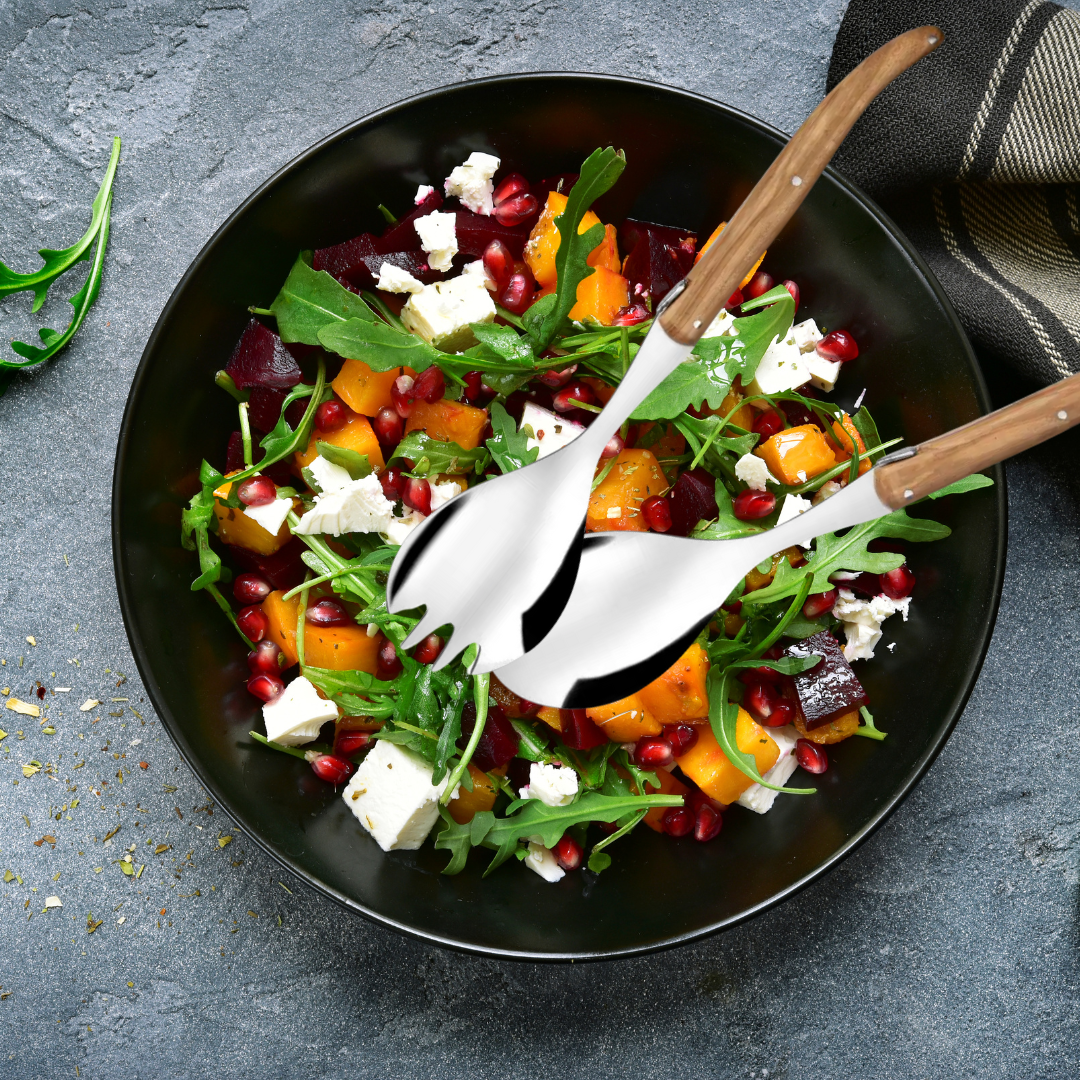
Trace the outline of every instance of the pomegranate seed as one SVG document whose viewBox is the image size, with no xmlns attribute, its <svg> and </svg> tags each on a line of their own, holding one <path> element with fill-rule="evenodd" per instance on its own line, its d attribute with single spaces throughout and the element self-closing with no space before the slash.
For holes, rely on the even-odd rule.
<svg viewBox="0 0 1080 1080">
<path fill-rule="evenodd" d="M 415 399 L 429 403 L 434 403 L 443 398 L 445 393 L 445 380 L 441 369 L 432 364 L 417 376 L 412 387 L 412 394 Z"/>
<path fill-rule="evenodd" d="M 254 642 L 259 642 L 264 638 L 269 628 L 269 619 L 260 606 L 252 605 L 242 608 L 236 617 L 237 624 L 244 635 Z"/>
<path fill-rule="evenodd" d="M 505 226 L 513 227 L 522 224 L 537 214 L 539 210 L 538 200 L 531 193 L 523 192 L 507 199 L 494 208 L 494 216 L 499 223 Z"/>
<path fill-rule="evenodd" d="M 672 747 L 668 741 L 662 737 L 647 737 L 639 739 L 635 747 L 634 756 L 635 762 L 642 770 L 651 770 L 664 767 L 673 763 L 675 758 Z"/>
<path fill-rule="evenodd" d="M 253 476 L 241 483 L 238 488 L 237 495 L 240 501 L 247 506 L 258 507 L 275 501 L 277 494 L 277 488 L 273 481 L 264 476 Z"/>
<path fill-rule="evenodd" d="M 565 413 L 576 407 L 578 403 L 595 404 L 596 400 L 594 392 L 587 384 L 577 382 L 569 384 L 553 396 L 552 407 L 556 412 Z"/>
<path fill-rule="evenodd" d="M 762 441 L 785 429 L 784 418 L 775 409 L 770 409 L 758 416 L 752 427 L 752 431 L 760 436 Z"/>
<path fill-rule="evenodd" d="M 822 747 L 804 738 L 799 738 L 796 743 L 795 751 L 797 760 L 800 767 L 813 774 L 820 774 L 825 772 L 828 766 L 828 760 L 825 752 Z"/>
<path fill-rule="evenodd" d="M 514 314 L 522 314 L 532 303 L 534 292 L 534 283 L 532 277 L 522 272 L 514 272 L 508 281 L 506 286 L 498 293 L 498 303 L 503 307 Z"/>
<path fill-rule="evenodd" d="M 422 664 L 432 664 L 441 653 L 444 643 L 441 637 L 435 634 L 431 634 L 422 641 L 414 650 L 413 659 Z"/>
<path fill-rule="evenodd" d="M 880 577 L 880 586 L 883 593 L 888 597 L 894 600 L 901 600 L 911 595 L 915 585 L 915 575 L 905 564 L 895 569 L 882 573 Z"/>
<path fill-rule="evenodd" d="M 745 298 L 752 299 L 759 297 L 773 288 L 775 284 L 773 277 L 768 273 L 759 269 L 754 275 L 744 290 Z"/>
<path fill-rule="evenodd" d="M 270 583 L 258 574 L 250 573 L 242 573 L 235 579 L 233 587 L 233 594 L 236 600 L 242 604 L 248 605 L 261 603 L 272 591 Z"/>
<path fill-rule="evenodd" d="M 674 757 L 680 757 L 694 746 L 698 741 L 699 733 L 695 725 L 685 724 L 676 724 L 666 727 L 664 737 L 672 749 Z"/>
<path fill-rule="evenodd" d="M 526 178 L 519 173 L 510 173 L 498 184 L 493 193 L 493 204 L 497 206 L 521 192 L 530 190 L 530 185 Z"/>
<path fill-rule="evenodd" d="M 797 283 L 790 279 L 785 279 L 781 283 L 790 294 L 794 300 L 795 312 L 797 313 L 800 303 L 800 298 L 801 294 L 800 289 Z"/>
<path fill-rule="evenodd" d="M 776 504 L 776 497 L 773 493 L 748 489 L 739 493 L 733 501 L 733 513 L 738 520 L 751 521 L 767 517 L 774 512 Z"/>
<path fill-rule="evenodd" d="M 404 429 L 404 420 L 395 407 L 383 406 L 372 420 L 372 427 L 377 439 L 382 447 L 396 447 L 403 437 Z"/>
<path fill-rule="evenodd" d="M 618 309 L 612 321 L 612 326 L 633 326 L 645 321 L 652 316 L 644 302 L 638 300 Z"/>
<path fill-rule="evenodd" d="M 769 718 L 779 698 L 776 688 L 769 682 L 759 681 L 748 685 L 743 700 L 743 706 L 757 721 L 763 721 Z"/>
<path fill-rule="evenodd" d="M 559 866 L 566 871 L 572 871 L 579 868 L 583 859 L 583 848 L 573 837 L 563 836 L 557 844 L 554 850 Z"/>
<path fill-rule="evenodd" d="M 336 786 L 347 781 L 357 767 L 352 762 L 340 757 L 328 754 L 315 755 L 310 762 L 313 770 L 319 778 Z"/>
<path fill-rule="evenodd" d="M 784 699 L 780 699 L 774 704 L 770 715 L 761 721 L 765 727 L 779 727 L 788 725 L 794 722 L 796 714 L 795 705 Z"/>
<path fill-rule="evenodd" d="M 696 816 L 691 810 L 685 807 L 673 807 L 666 810 L 661 820 L 661 825 L 665 833 L 675 837 L 681 837 L 689 835 L 694 829 Z"/>
<path fill-rule="evenodd" d="M 471 371 L 464 375 L 465 388 L 460 399 L 467 404 L 475 404 L 480 400 L 482 389 L 482 373 L 478 371 Z"/>
<path fill-rule="evenodd" d="M 848 362 L 858 357 L 859 351 L 857 344 L 852 336 L 843 329 L 832 331 L 816 344 L 816 353 L 826 359 L 832 361 Z"/>
<path fill-rule="evenodd" d="M 834 606 L 838 597 L 838 589 L 832 589 L 827 592 L 809 596 L 803 606 L 803 614 L 808 619 L 816 619 Z"/>
<path fill-rule="evenodd" d="M 559 371 L 549 370 L 537 375 L 535 380 L 552 389 L 559 389 L 566 385 L 577 371 L 577 365 L 575 364 Z"/>
<path fill-rule="evenodd" d="M 415 401 L 414 385 L 415 381 L 412 376 L 402 375 L 395 380 L 391 387 L 391 398 L 393 406 L 399 417 L 406 418 L 410 416 L 413 410 Z"/>
<path fill-rule="evenodd" d="M 305 616 L 306 621 L 316 626 L 341 626 L 353 624 L 353 620 L 340 602 L 332 599 L 321 599 L 307 608 Z"/>
<path fill-rule="evenodd" d="M 392 467 L 383 471 L 380 475 L 380 481 L 385 498 L 392 502 L 401 499 L 406 481 L 401 469 Z"/>
<path fill-rule="evenodd" d="M 707 842 L 715 838 L 720 833 L 723 822 L 722 815 L 718 809 L 709 803 L 703 803 L 697 807 L 694 825 L 694 839 L 700 842 Z"/>
<path fill-rule="evenodd" d="M 724 307 L 729 310 L 740 307 L 744 301 L 744 297 L 743 293 L 740 289 L 736 289 L 730 297 Z"/>
<path fill-rule="evenodd" d="M 315 427 L 322 432 L 329 432 L 339 429 L 347 422 L 348 414 L 344 405 L 336 399 L 331 399 L 318 406 L 315 416 Z"/>
<path fill-rule="evenodd" d="M 497 292 L 502 292 L 507 286 L 514 271 L 514 261 L 513 256 L 506 244 L 499 240 L 493 240 L 486 248 L 482 257 L 485 270 L 488 275 L 495 283 Z"/>
<path fill-rule="evenodd" d="M 278 645 L 275 641 L 265 638 L 256 644 L 255 648 L 248 653 L 247 660 L 249 668 L 253 675 L 264 674 L 275 676 L 279 676 L 281 671 L 283 655 Z"/>
<path fill-rule="evenodd" d="M 377 670 L 376 675 L 379 680 L 386 681 L 391 681 L 403 671 L 403 666 L 397 655 L 396 648 L 393 642 L 384 638 L 377 653 Z"/>
<path fill-rule="evenodd" d="M 625 447 L 625 443 L 620 434 L 616 433 L 609 440 L 601 454 L 602 459 L 617 457 Z"/>
<path fill-rule="evenodd" d="M 671 505 L 669 500 L 660 496 L 651 496 L 641 504 L 641 514 L 646 523 L 651 530 L 662 533 L 667 532 L 671 529 L 672 525 Z"/>
<path fill-rule="evenodd" d="M 431 513 L 431 491 L 429 482 L 425 479 L 407 478 L 402 495 L 402 500 L 405 506 L 415 510 L 426 516 Z"/>
<path fill-rule="evenodd" d="M 367 732 L 344 730 L 337 733 L 334 745 L 334 754 L 339 757 L 348 758 L 366 748 L 371 743 L 371 734 Z"/>
<path fill-rule="evenodd" d="M 275 701 L 284 691 L 284 683 L 278 676 L 262 673 L 252 677 L 247 684 L 247 690 L 264 703 Z"/>
</svg>

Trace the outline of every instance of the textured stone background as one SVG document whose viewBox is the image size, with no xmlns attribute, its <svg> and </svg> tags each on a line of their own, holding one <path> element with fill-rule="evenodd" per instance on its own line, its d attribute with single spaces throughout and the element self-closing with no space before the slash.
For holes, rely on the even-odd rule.
<svg viewBox="0 0 1080 1080">
<path fill-rule="evenodd" d="M 819 97 L 844 0 L 669 5 L 652 2 L 390 3 L 178 0 L 160 3 L 7 1 L 0 6 L 0 256 L 20 270 L 34 265 L 31 251 L 79 236 L 114 131 L 125 137 L 107 271 L 98 306 L 68 353 L 0 398 L 0 658 L 0 683 L 25 700 L 39 681 L 73 690 L 48 699 L 57 735 L 5 710 L 0 758 L 0 865 L 21 877 L 0 884 L 0 1076 L 86 1077 L 581 1076 L 591 1073 L 661 1077 L 1061 1077 L 1077 1070 L 1078 683 L 1076 652 L 1080 483 L 1067 458 L 1080 450 L 1080 436 L 1063 439 L 1010 464 L 1011 548 L 1001 614 L 984 673 L 956 733 L 924 782 L 884 829 L 832 875 L 781 909 L 700 946 L 617 964 L 557 968 L 492 962 L 423 947 L 354 918 L 286 876 L 213 808 L 164 735 L 135 676 L 115 597 L 108 529 L 113 445 L 130 380 L 149 332 L 174 283 L 218 224 L 264 178 L 314 141 L 363 113 L 428 87 L 510 70 L 570 69 L 628 73 L 701 91 L 793 131 Z M 0 303 L 4 339 L 33 333 L 37 324 L 25 295 Z M 115 863 L 131 843 L 144 876 L 130 882 Z M 1024 391 L 1003 372 L 989 371 L 999 401 Z M 63 293 L 43 312 L 52 326 L 66 323 Z M 27 780 L 19 767 L 32 758 L 53 765 Z M 47 894 L 60 896 L 64 909 L 41 912 Z M 86 714 L 76 707 L 89 696 L 106 703 Z M 87 913 L 104 923 L 88 936 Z"/>
</svg>

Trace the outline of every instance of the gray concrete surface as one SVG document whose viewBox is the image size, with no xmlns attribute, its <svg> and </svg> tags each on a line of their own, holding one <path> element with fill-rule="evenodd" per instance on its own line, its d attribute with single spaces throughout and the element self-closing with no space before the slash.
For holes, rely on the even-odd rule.
<svg viewBox="0 0 1080 1080">
<path fill-rule="evenodd" d="M 989 658 L 967 712 L 937 764 L 889 824 L 836 872 L 783 908 L 708 943 L 636 961 L 566 968 L 497 963 L 419 946 L 352 916 L 287 877 L 214 809 L 159 727 L 134 671 L 115 596 L 108 529 L 113 445 L 131 376 L 148 334 L 174 283 L 219 222 L 267 175 L 315 140 L 361 114 L 424 88 L 492 73 L 556 68 L 624 72 L 695 89 L 793 130 L 818 98 L 844 0 L 671 5 L 537 0 L 495 4 L 241 0 L 63 4 L 7 0 L 0 8 L 0 258 L 26 270 L 38 246 L 63 246 L 80 233 L 114 130 L 125 138 L 106 276 L 98 305 L 68 353 L 0 398 L 0 684 L 26 700 L 38 682 L 72 692 L 48 697 L 53 736 L 31 718 L 0 710 L 0 868 L 18 876 L 0 883 L 0 1077 L 511 1077 L 607 1075 L 657 1077 L 1064 1077 L 1077 1071 L 1077 855 L 1080 845 L 1077 657 L 1080 493 L 1074 437 L 1010 464 L 1011 540 L 1004 600 Z M 4 340 L 36 330 L 25 295 L 0 303 Z M 43 312 L 51 325 L 64 325 L 68 309 L 60 291 Z M 125 878 L 117 862 L 132 843 L 140 879 Z M 1000 397 L 1019 392 L 1007 373 L 993 373 Z M 46 767 L 28 779 L 20 766 L 34 760 Z M 43 913 L 49 894 L 64 906 Z"/>
</svg>

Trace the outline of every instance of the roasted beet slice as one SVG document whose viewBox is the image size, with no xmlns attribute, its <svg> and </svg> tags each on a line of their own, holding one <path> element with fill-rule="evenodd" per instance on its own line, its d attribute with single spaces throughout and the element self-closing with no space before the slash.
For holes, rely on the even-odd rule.
<svg viewBox="0 0 1080 1080">
<path fill-rule="evenodd" d="M 281 408 L 286 395 L 284 391 L 268 387 L 257 387 L 252 390 L 249 399 L 249 418 L 253 427 L 263 432 L 267 432 L 274 428 L 280 416 Z"/>
<path fill-rule="evenodd" d="M 608 738 L 588 716 L 585 709 L 560 709 L 560 718 L 563 742 L 571 749 L 586 751 L 609 742 Z"/>
<path fill-rule="evenodd" d="M 807 672 L 794 676 L 794 682 L 807 729 L 814 729 L 825 725 L 842 715 L 866 705 L 870 698 L 845 658 L 840 643 L 829 632 L 823 631 L 790 646 L 785 651 L 786 656 L 805 657 L 815 654 L 822 657 L 821 661 Z"/>
<path fill-rule="evenodd" d="M 351 280 L 354 284 L 363 288 L 373 289 L 377 287 L 377 282 L 383 263 L 389 263 L 406 271 L 423 283 L 428 284 L 444 278 L 445 274 L 430 267 L 427 254 L 422 251 L 403 251 L 366 257 L 363 261 L 362 270 L 353 275 Z"/>
<path fill-rule="evenodd" d="M 313 268 L 317 271 L 326 271 L 336 278 L 345 278 L 351 281 L 354 275 L 366 273 L 364 259 L 378 255 L 377 238 L 367 232 L 335 246 L 316 250 L 313 255 Z"/>
<path fill-rule="evenodd" d="M 670 499 L 670 507 L 672 523 L 671 534 L 681 536 L 688 536 L 700 520 L 712 520 L 718 516 L 718 507 L 715 497 L 715 478 L 701 467 L 690 471 L 684 472 L 678 477 Z"/>
<path fill-rule="evenodd" d="M 632 297 L 650 298 L 655 306 L 678 281 L 682 280 L 693 266 L 697 240 L 694 232 L 628 218 L 623 223 L 619 231 L 619 245 L 625 256 L 623 273 L 628 278 Z"/>
<path fill-rule="evenodd" d="M 485 726 L 472 758 L 472 763 L 482 771 L 489 772 L 508 763 L 516 755 L 519 741 L 519 736 L 501 707 L 490 703 Z M 464 748 L 476 722 L 476 703 L 469 702 L 464 705 L 462 716 L 462 736 L 459 742 L 459 748 Z"/>
<path fill-rule="evenodd" d="M 300 381 L 301 373 L 296 360 L 284 346 L 279 336 L 252 318 L 240 339 L 225 369 L 238 387 L 245 388 L 260 386 L 288 389 Z"/>
<path fill-rule="evenodd" d="M 414 225 L 415 220 L 441 208 L 443 203 L 443 194 L 435 188 L 423 201 L 399 219 L 396 224 L 390 226 L 376 242 L 378 253 L 410 251 L 420 248 L 420 240 Z"/>
<path fill-rule="evenodd" d="M 817 414 L 800 402 L 794 401 L 781 401 L 779 403 L 785 415 L 790 426 L 800 426 L 811 424 L 824 430 L 824 426 Z"/>
<path fill-rule="evenodd" d="M 300 557 L 307 548 L 301 539 L 295 537 L 272 555 L 261 555 L 247 549 L 235 546 L 228 546 L 228 551 L 236 565 L 243 570 L 258 574 L 264 578 L 277 590 L 289 590 L 302 582 L 307 568 Z"/>
<path fill-rule="evenodd" d="M 460 208 L 456 216 L 456 233 L 459 252 L 474 258 L 481 258 L 490 243 L 494 240 L 499 240 L 506 244 L 515 259 L 521 259 L 530 229 L 524 226 L 511 227 L 502 225 L 493 217 L 482 216 Z"/>
<path fill-rule="evenodd" d="M 548 193 L 553 191 L 567 196 L 579 178 L 579 173 L 564 173 L 547 177 L 532 185 L 530 190 L 542 208 L 545 205 Z"/>
</svg>

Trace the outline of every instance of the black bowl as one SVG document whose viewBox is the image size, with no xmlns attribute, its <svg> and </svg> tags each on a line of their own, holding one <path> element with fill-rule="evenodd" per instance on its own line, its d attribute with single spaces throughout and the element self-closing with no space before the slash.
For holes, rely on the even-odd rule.
<svg viewBox="0 0 1080 1080">
<path fill-rule="evenodd" d="M 248 318 L 247 305 L 269 305 L 300 249 L 328 245 L 382 225 L 376 206 L 408 207 L 418 182 L 438 182 L 472 150 L 493 150 L 507 167 L 534 177 L 575 170 L 590 150 L 608 144 L 627 150 L 628 169 L 598 209 L 605 221 L 634 216 L 706 232 L 733 211 L 783 145 L 784 136 L 759 121 L 693 94 L 627 79 L 587 75 L 543 74 L 489 79 L 429 93 L 357 122 L 309 150 L 262 186 L 214 235 L 177 286 L 148 342 L 130 393 L 116 457 L 113 529 L 118 589 L 134 656 L 157 711 L 185 758 L 215 800 L 275 858 L 316 888 L 369 918 L 429 941 L 492 955 L 535 959 L 594 958 L 631 955 L 697 939 L 767 909 L 833 866 L 884 821 L 937 755 L 967 700 L 989 641 L 1000 590 L 1005 546 L 1005 500 L 1000 473 L 997 488 L 932 504 L 934 515 L 955 529 L 949 540 L 909 554 L 919 582 L 910 622 L 887 626 L 896 649 L 861 667 L 886 743 L 854 738 L 834 749 L 814 797 L 783 796 L 766 817 L 733 808 L 718 841 L 703 845 L 639 830 L 615 849 L 613 865 L 599 877 L 575 872 L 554 886 L 512 863 L 483 880 L 484 851 L 456 878 L 439 874 L 447 856 L 430 848 L 383 855 L 332 791 L 304 763 L 255 745 L 246 733 L 259 725 L 258 705 L 244 689 L 244 650 L 210 598 L 189 591 L 196 563 L 179 545 L 179 518 L 204 457 L 221 467 L 235 412 L 230 398 L 212 385 Z M 841 399 L 849 403 L 863 389 L 885 437 L 901 434 L 914 443 L 986 412 L 987 396 L 969 345 L 944 295 L 921 260 L 880 211 L 837 173 L 827 171 L 769 253 L 767 266 L 802 285 L 802 315 L 852 330 L 864 351 L 843 373 Z"/>
</svg>

